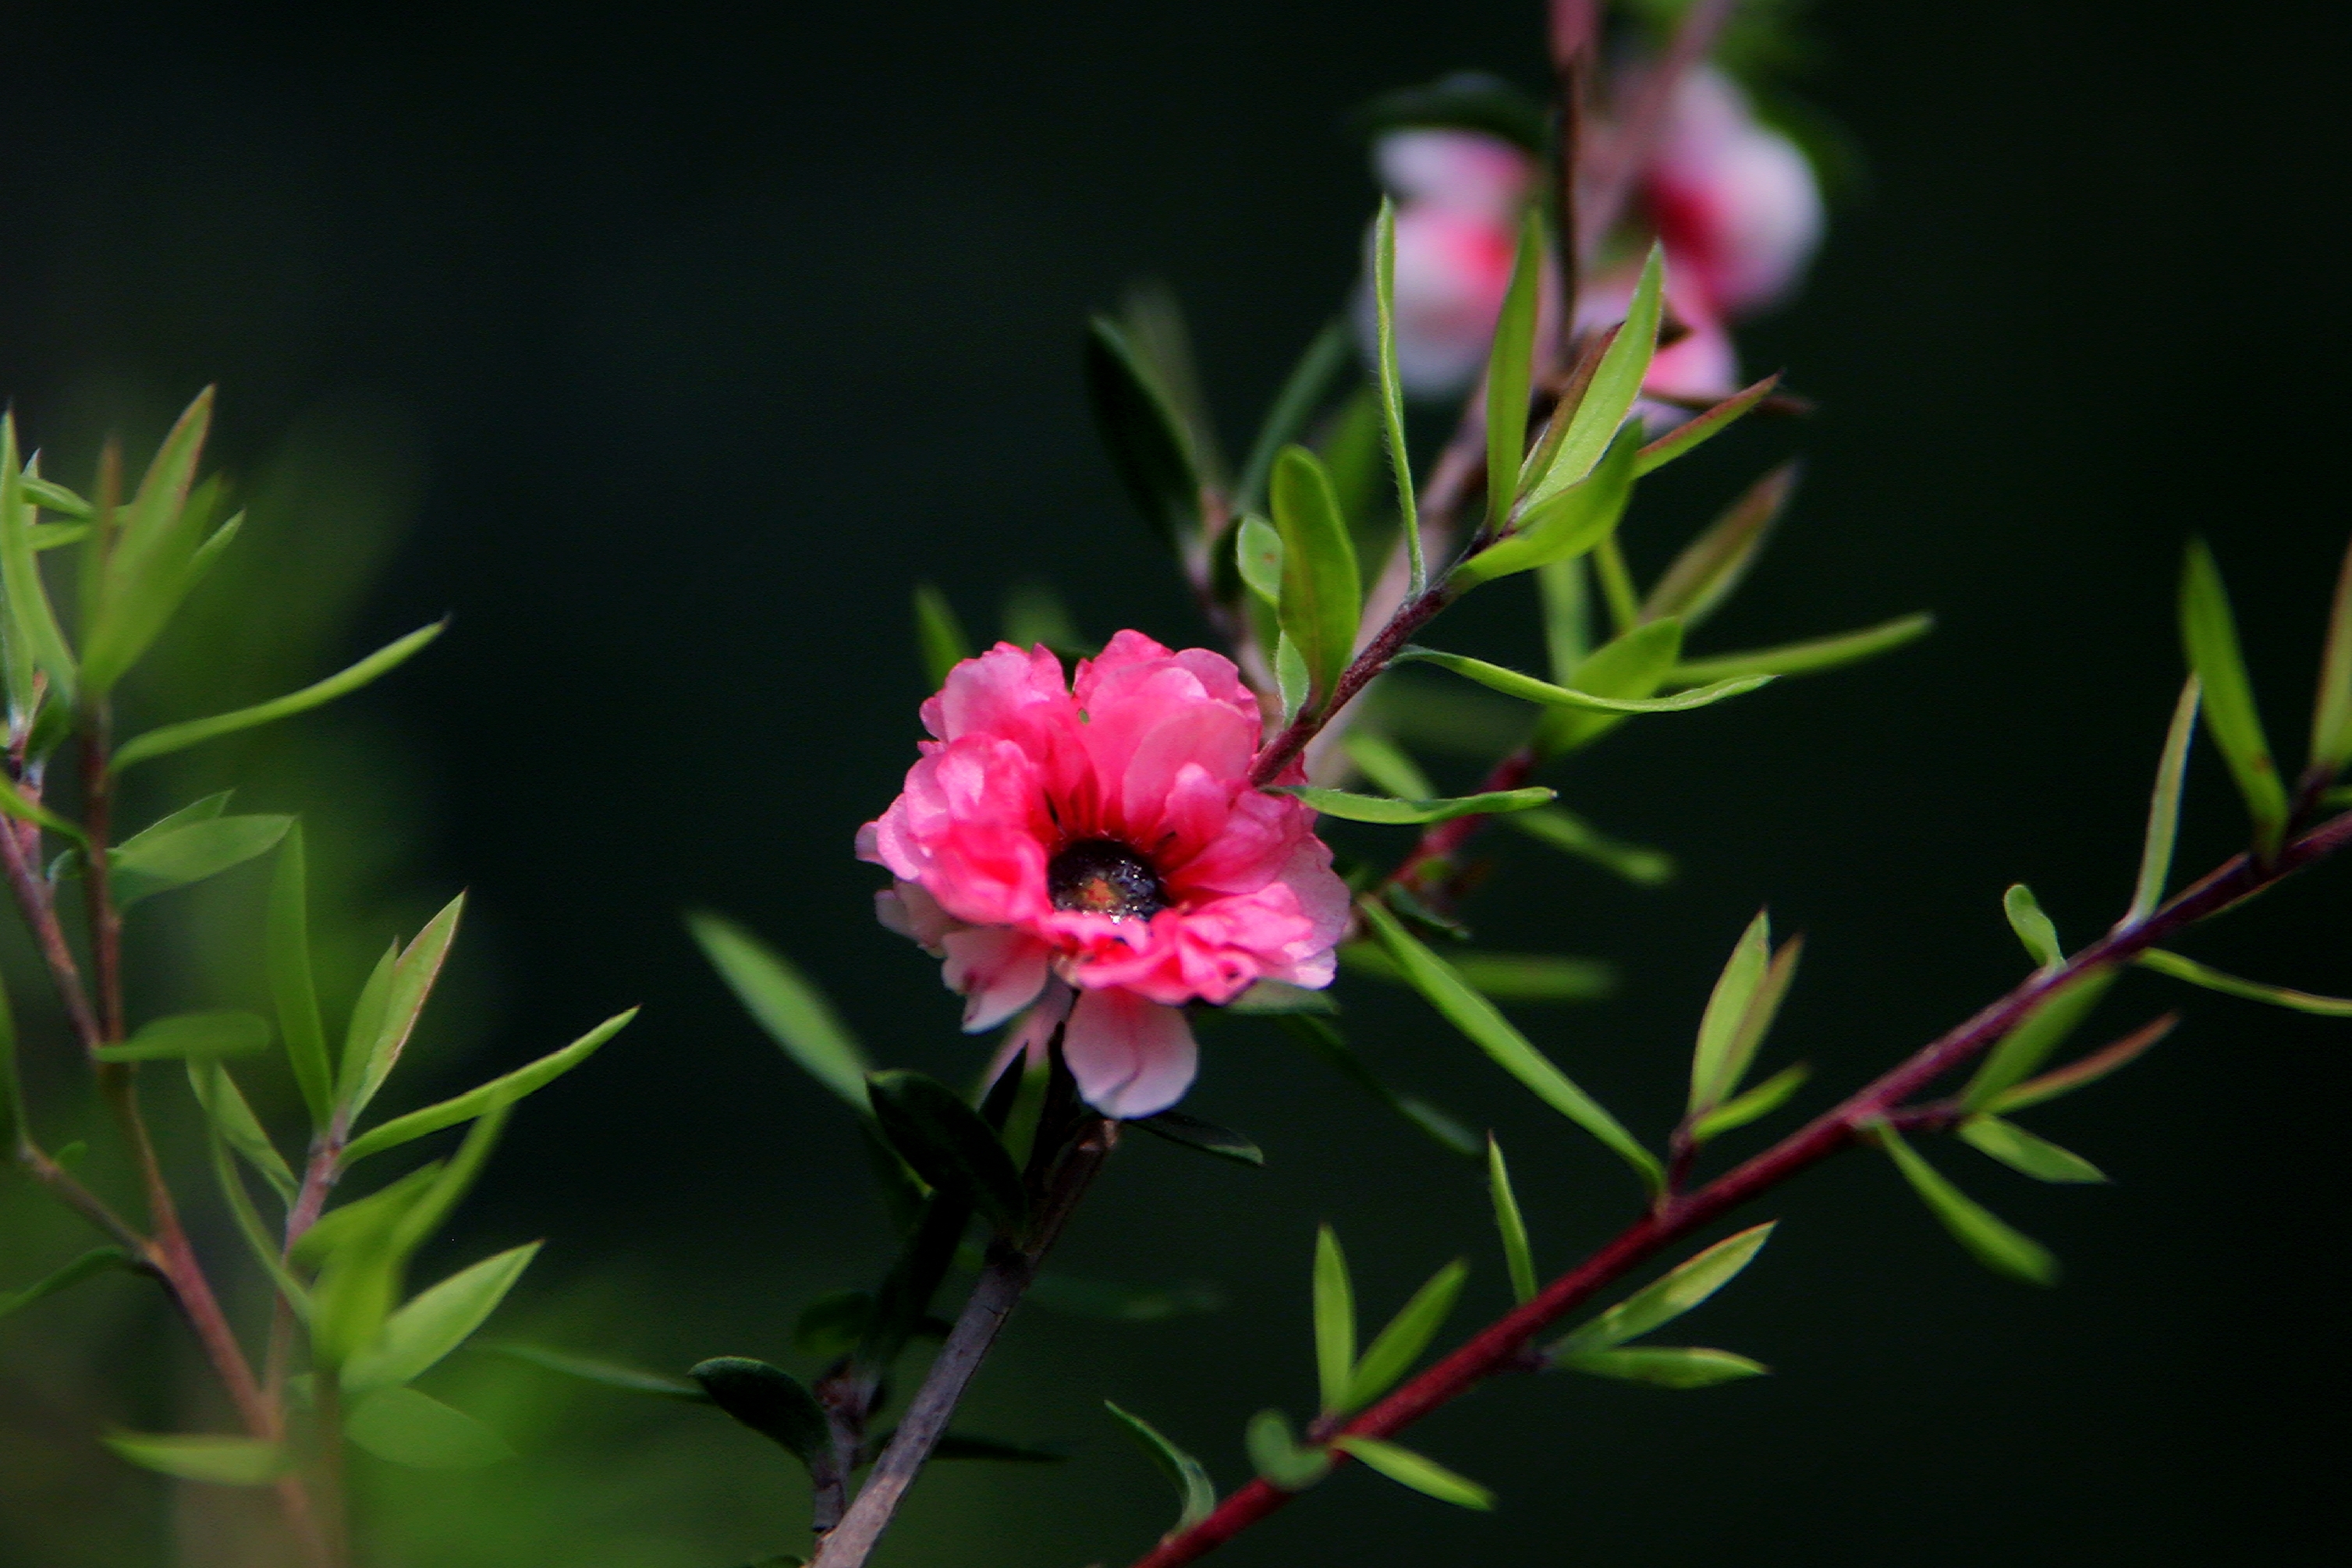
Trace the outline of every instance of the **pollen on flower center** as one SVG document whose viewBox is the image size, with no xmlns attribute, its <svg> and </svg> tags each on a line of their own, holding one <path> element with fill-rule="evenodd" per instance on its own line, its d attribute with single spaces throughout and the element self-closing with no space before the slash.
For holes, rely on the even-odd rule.
<svg viewBox="0 0 2352 1568">
<path fill-rule="evenodd" d="M 1088 839 L 1069 844 L 1052 858 L 1047 868 L 1047 884 L 1052 903 L 1056 909 L 1102 914 L 1115 921 L 1147 921 L 1170 905 L 1165 889 L 1148 860 L 1123 843 L 1105 839 Z"/>
</svg>

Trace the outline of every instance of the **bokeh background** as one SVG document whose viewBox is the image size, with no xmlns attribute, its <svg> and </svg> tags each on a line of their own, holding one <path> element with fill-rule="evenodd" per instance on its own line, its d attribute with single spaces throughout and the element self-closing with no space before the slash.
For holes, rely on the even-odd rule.
<svg viewBox="0 0 2352 1568">
<path fill-rule="evenodd" d="M 240 569 L 146 699 L 184 711 L 280 690 L 446 610 L 454 629 L 427 657 L 303 734 L 189 764 L 172 788 L 267 773 L 241 802 L 311 812 L 346 967 L 459 885 L 474 892 L 463 963 L 404 1091 L 419 1103 L 644 1002 L 645 1017 L 590 1067 L 529 1102 L 442 1256 L 549 1238 L 501 1329 L 671 1370 L 721 1352 L 783 1362 L 797 1305 L 878 1268 L 884 1236 L 846 1120 L 740 1016 L 683 936 L 680 910 L 707 903 L 746 921 L 820 974 L 877 1055 L 959 1077 L 974 1060 L 929 962 L 873 925 L 850 834 L 890 798 L 916 733 L 908 589 L 933 577 L 976 626 L 1021 581 L 1058 584 L 1087 630 L 1202 636 L 1096 448 L 1076 368 L 1079 321 L 1147 274 L 1184 298 L 1229 443 L 1241 443 L 1299 347 L 1349 288 L 1373 189 L 1344 113 L 1373 93 L 1468 66 L 1541 83 L 1533 3 L 582 9 L 124 5 L 13 5 L 0 121 L 0 386 L 72 482 L 107 427 L 148 439 L 199 384 L 224 386 L 220 452 L 292 564 Z M 2073 940 L 2104 926 L 2126 898 L 2148 772 L 2178 679 L 2170 588 L 2185 534 L 2215 542 L 2282 746 L 2299 738 L 2327 586 L 2344 540 L 2341 11 L 1989 3 L 1817 6 L 1802 88 L 1866 156 L 1804 297 L 1745 340 L 1822 405 L 1814 421 L 1740 431 L 1644 490 L 1628 547 L 1648 569 L 1764 463 L 1801 449 L 1808 479 L 1780 540 L 1714 639 L 1736 647 L 1935 609 L 1936 637 L 1883 662 L 1620 731 L 1563 781 L 1570 805 L 1685 864 L 1662 890 L 1519 852 L 1475 911 L 1487 941 L 1612 959 L 1619 995 L 1522 1016 L 1538 1040 L 1639 1129 L 1664 1130 L 1706 984 L 1759 903 L 1811 946 L 1773 1051 L 1817 1064 L 1813 1105 L 2014 982 L 2000 889 L 2028 879 Z M 1474 1518 L 1351 1471 L 1229 1550 L 1234 1564 L 2333 1561 L 2344 1469 L 2347 1029 L 2137 978 L 2100 1015 L 2116 1028 L 2177 1002 L 2188 1026 L 2140 1068 L 2035 1121 L 2113 1173 L 2111 1189 L 2042 1189 L 1954 1147 L 1941 1164 L 2067 1260 L 2063 1289 L 2042 1294 L 1978 1271 L 1879 1163 L 1854 1157 L 1777 1198 L 1775 1245 L 1690 1331 L 1772 1363 L 1774 1378 L 1689 1395 L 1560 1379 L 1498 1386 L 1429 1422 L 1413 1441 L 1501 1490 L 1502 1510 Z M 1024 1314 L 978 1388 L 971 1427 L 1074 1446 L 1066 1466 L 938 1468 L 882 1561 L 959 1568 L 1124 1561 L 1165 1524 L 1161 1483 L 1099 1413 L 1105 1394 L 1150 1416 L 1235 1484 L 1248 1413 L 1311 1398 L 1305 1285 L 1314 1224 L 1339 1226 L 1374 1313 L 1465 1248 L 1476 1311 L 1505 1300 L 1477 1179 L 1257 1024 L 1213 1033 L 1195 1108 L 1255 1133 L 1270 1161 L 1252 1173 L 1151 1143 L 1122 1155 L 1066 1244 L 1072 1270 L 1223 1289 L 1222 1312 L 1141 1325 Z M 433 1387 L 502 1426 L 524 1458 L 457 1479 L 364 1471 L 382 1564 L 715 1568 L 794 1545 L 806 1515 L 788 1458 L 710 1413 L 572 1388 L 500 1360 L 461 1357 Z M 240 1562 L 236 1511 L 111 1465 L 95 1431 L 201 1418 L 195 1376 L 145 1286 L 106 1279 L 0 1329 L 0 1562 L 31 1568 Z M 1504 1137 L 1544 1257 L 1561 1264 L 1627 1215 L 1630 1184 L 1413 1002 L 1350 983 L 1351 1032 L 1385 1073 Z M 2284 892 L 2195 940 L 2200 957 L 2315 990 L 2352 989 L 2342 876 Z M 215 1000 L 247 985 L 258 884 L 230 879 L 156 934 L 150 986 L 204 954 Z M 0 1278 L 15 1283 L 84 1243 L 0 1185 Z M 1531 599 L 1509 587 L 1463 612 L 1449 644 L 1532 661 Z M 2184 865 L 2225 854 L 2237 820 L 2218 769 L 2196 772 Z"/>
</svg>

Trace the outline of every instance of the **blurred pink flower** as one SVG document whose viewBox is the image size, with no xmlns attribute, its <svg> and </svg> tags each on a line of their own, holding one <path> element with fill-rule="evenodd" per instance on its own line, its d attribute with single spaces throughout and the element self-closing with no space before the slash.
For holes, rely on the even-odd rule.
<svg viewBox="0 0 2352 1568">
<path fill-rule="evenodd" d="M 1792 141 L 1758 121 L 1743 90 L 1726 75 L 1708 66 L 1687 72 L 1676 85 L 1658 146 L 1640 175 L 1644 200 L 1665 249 L 1677 265 L 1696 311 L 1717 321 L 1737 319 L 1780 301 L 1791 291 L 1820 242 L 1824 209 L 1811 163 Z"/>
<path fill-rule="evenodd" d="M 1373 153 L 1381 183 L 1397 198 L 1394 306 L 1399 377 L 1409 395 L 1440 397 L 1464 390 L 1480 372 L 1512 270 L 1519 217 L 1537 168 L 1531 156 L 1499 138 L 1465 131 L 1414 128 L 1381 136 Z M 1357 312 L 1361 341 L 1369 347 L 1373 342 L 1374 314 L 1369 256 Z"/>
<path fill-rule="evenodd" d="M 1042 1049 L 1063 1024 L 1065 1056 L 1088 1103 L 1114 1118 L 1147 1116 L 1177 1101 L 1193 1079 L 1197 1057 L 1183 1003 L 1226 1003 L 1261 978 L 1316 988 L 1329 984 L 1349 899 L 1303 803 L 1251 788 L 1247 775 L 1263 731 L 1258 706 L 1230 659 L 1203 649 L 1173 652 L 1135 631 L 1121 631 L 1098 658 L 1079 662 L 1072 687 L 1052 652 L 1003 644 L 958 665 L 920 712 L 929 733 L 900 795 L 857 836 L 858 857 L 887 868 L 898 880 L 876 898 L 880 921 L 944 959 L 944 983 L 967 997 L 964 1029 L 983 1031 L 1025 1011 L 1007 1047 Z"/>
</svg>

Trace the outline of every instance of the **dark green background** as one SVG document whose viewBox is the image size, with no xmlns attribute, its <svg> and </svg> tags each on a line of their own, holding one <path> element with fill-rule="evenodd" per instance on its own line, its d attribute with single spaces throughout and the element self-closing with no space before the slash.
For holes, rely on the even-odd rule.
<svg viewBox="0 0 2352 1568">
<path fill-rule="evenodd" d="M 430 887 L 466 885 L 495 1027 L 446 1082 L 526 1058 L 630 1001 L 648 1012 L 603 1058 L 524 1110 L 451 1256 L 546 1235 L 538 1293 L 628 1293 L 606 1351 L 667 1365 L 724 1351 L 784 1356 L 793 1300 L 869 1272 L 879 1237 L 846 1120 L 743 1021 L 685 942 L 677 911 L 705 900 L 749 921 L 821 974 L 878 1055 L 947 1073 L 974 1061 L 929 962 L 872 924 L 850 834 L 891 795 L 915 735 L 907 589 L 934 576 L 973 619 L 1021 578 L 1059 584 L 1088 630 L 1202 636 L 1096 452 L 1076 372 L 1076 324 L 1145 271 L 1181 291 L 1233 445 L 1352 276 L 1372 188 L 1339 116 L 1370 93 L 1467 65 L 1538 79 L 1538 6 L 1485 3 L 561 10 L 551 7 L 16 7 L 0 116 L 0 382 L 34 430 L 105 412 L 133 426 L 217 379 L 232 468 L 323 406 L 367 405 L 401 429 L 424 476 L 416 531 L 350 649 L 453 609 L 444 643 L 370 698 L 428 757 L 437 796 Z M 1616 958 L 1629 983 L 1608 1005 L 1526 1016 L 1538 1041 L 1645 1133 L 1663 1131 L 1711 972 L 1759 902 L 1812 942 L 1774 1052 L 1816 1063 L 1815 1105 L 2019 978 L 1999 894 L 2027 879 L 2073 941 L 2103 927 L 2126 898 L 2147 776 L 2179 677 L 2169 600 L 2181 538 L 2209 534 L 2231 578 L 2274 735 L 2297 750 L 2326 588 L 2343 542 L 2345 40 L 2336 8 L 1999 4 L 1821 6 L 1811 97 L 1843 121 L 1871 166 L 1800 303 L 1748 338 L 1822 406 L 1810 426 L 1744 431 L 1644 495 L 1629 546 L 1647 570 L 1753 470 L 1795 448 L 1810 468 L 1789 526 L 1712 646 L 1803 636 L 1932 606 L 1937 637 L 1883 663 L 1622 731 L 1560 782 L 1580 811 L 1685 859 L 1681 882 L 1649 893 L 1520 848 L 1477 916 L 1488 941 Z M 1769 1206 L 1789 1220 L 1760 1266 L 1690 1331 L 1771 1363 L 1776 1378 L 1696 1395 L 1553 1380 L 1494 1389 L 1426 1424 L 1412 1440 L 1501 1490 L 1501 1511 L 1472 1518 L 1351 1472 L 1230 1551 L 1236 1563 L 2319 1562 L 2341 1527 L 2347 1029 L 2139 980 L 2100 1015 L 2115 1029 L 2179 1002 L 2189 1026 L 2130 1076 L 2034 1121 L 2116 1174 L 2113 1189 L 2042 1190 L 1954 1147 L 1938 1161 L 2068 1261 L 2064 1289 L 2035 1293 L 1976 1270 L 1876 1162 L 1850 1158 Z M 1024 1317 L 979 1395 L 979 1425 L 1081 1443 L 1074 1466 L 943 1476 L 887 1556 L 899 1563 L 1066 1564 L 1132 1554 L 1162 1522 L 1157 1484 L 1093 1409 L 1103 1394 L 1150 1415 L 1235 1482 L 1245 1415 L 1310 1397 L 1304 1293 L 1314 1222 L 1339 1225 L 1374 1312 L 1465 1247 L 1479 1311 L 1503 1300 L 1477 1183 L 1255 1025 L 1213 1034 L 1195 1107 L 1259 1136 L 1270 1167 L 1253 1175 L 1145 1146 L 1120 1160 L 1067 1244 L 1074 1268 L 1223 1282 L 1223 1315 L 1126 1328 Z M 1554 1266 L 1622 1223 L 1636 1198 L 1622 1173 L 1400 994 L 1349 990 L 1359 1037 L 1396 1079 L 1501 1131 Z M 2192 952 L 2293 984 L 2352 989 L 2341 871 L 2195 938 Z M 1515 584 L 1462 613 L 1452 644 L 1530 660 L 1530 602 Z M 2185 864 L 2226 854 L 2236 816 L 2218 769 L 2197 772 Z M 774 1551 L 793 1507 L 751 1495 L 719 1538 Z"/>
</svg>

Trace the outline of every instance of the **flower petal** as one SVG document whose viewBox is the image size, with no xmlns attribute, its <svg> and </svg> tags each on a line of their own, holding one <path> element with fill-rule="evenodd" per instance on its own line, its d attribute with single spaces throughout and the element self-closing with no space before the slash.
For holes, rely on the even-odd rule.
<svg viewBox="0 0 2352 1568">
<path fill-rule="evenodd" d="M 1197 1047 L 1181 1009 L 1155 1004 L 1120 988 L 1082 991 L 1073 1010 L 1064 1038 L 1065 1056 L 1085 1100 L 1102 1114 L 1122 1120 L 1151 1115 L 1174 1104 L 1188 1089 L 1197 1071 Z"/>
<path fill-rule="evenodd" d="M 968 997 L 962 1026 L 966 1033 L 977 1033 L 1000 1024 L 1034 1000 L 1045 984 L 1050 951 L 1045 944 L 1023 932 L 1003 927 L 950 931 L 941 940 L 947 954 L 942 973 L 946 985 Z"/>
</svg>

